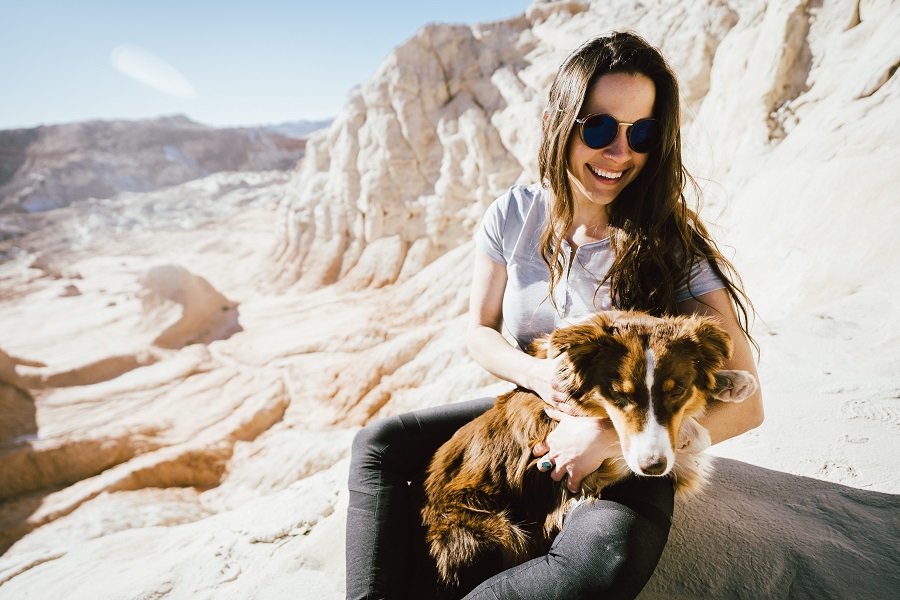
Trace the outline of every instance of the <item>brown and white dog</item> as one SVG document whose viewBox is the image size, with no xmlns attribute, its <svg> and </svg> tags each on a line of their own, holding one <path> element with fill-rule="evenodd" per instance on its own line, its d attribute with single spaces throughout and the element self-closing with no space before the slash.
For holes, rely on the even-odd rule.
<svg viewBox="0 0 900 600">
<path fill-rule="evenodd" d="M 460 584 L 477 564 L 480 571 L 487 563 L 498 572 L 546 552 L 573 503 L 599 498 L 603 488 L 632 474 L 673 477 L 677 492 L 687 496 L 701 489 L 709 470 L 708 458 L 698 453 L 710 445 L 709 434 L 692 418 L 703 414 L 709 400 L 742 401 L 757 391 L 757 382 L 749 372 L 720 370 L 731 353 L 731 338 L 710 318 L 696 316 L 659 318 L 636 312 L 600 313 L 580 323 L 564 327 L 535 341 L 531 349 L 536 356 L 553 358 L 564 354 L 561 369 L 574 415 L 610 418 L 618 435 L 622 457 L 605 461 L 598 470 L 585 478 L 577 495 L 538 470 L 532 450 L 557 424 L 544 413 L 545 402 L 533 392 L 519 388 L 500 397 L 491 409 L 459 430 L 432 458 L 425 486 L 426 500 L 422 513 L 430 551 L 443 584 Z"/>
</svg>

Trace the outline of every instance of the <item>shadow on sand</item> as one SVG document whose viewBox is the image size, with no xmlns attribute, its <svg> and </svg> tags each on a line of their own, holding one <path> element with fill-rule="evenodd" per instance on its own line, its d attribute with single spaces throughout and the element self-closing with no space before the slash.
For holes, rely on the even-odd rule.
<svg viewBox="0 0 900 600">
<path fill-rule="evenodd" d="M 787 599 L 893 600 L 900 597 L 900 495 L 858 489 L 825 481 L 774 471 L 733 460 L 717 458 L 716 469 L 706 493 L 696 500 L 677 504 L 670 540 L 654 575 L 640 596 L 640 600 L 746 599 L 750 600 Z"/>
</svg>

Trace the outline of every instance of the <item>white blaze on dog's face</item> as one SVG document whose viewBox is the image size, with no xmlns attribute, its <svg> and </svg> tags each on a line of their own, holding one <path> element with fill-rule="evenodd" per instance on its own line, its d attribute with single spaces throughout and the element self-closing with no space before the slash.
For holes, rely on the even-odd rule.
<svg viewBox="0 0 900 600">
<path fill-rule="evenodd" d="M 682 421 L 686 416 L 703 414 L 709 394 L 715 386 L 714 369 L 718 368 L 729 350 L 727 343 L 719 347 L 714 343 L 719 334 L 696 335 L 694 329 L 688 328 L 692 335 L 686 336 L 683 328 L 658 328 L 640 335 L 633 331 L 625 353 L 618 365 L 616 380 L 609 392 L 604 395 L 607 412 L 619 435 L 624 457 L 630 469 L 638 475 L 664 476 L 670 473 L 675 464 L 675 452 Z"/>
<path fill-rule="evenodd" d="M 638 474 L 659 476 L 668 474 L 674 464 L 674 450 L 670 434 L 671 420 L 654 408 L 653 390 L 656 359 L 654 351 L 647 347 L 644 354 L 645 360 L 645 385 L 648 392 L 646 409 L 632 412 L 640 412 L 636 423 L 630 423 L 624 428 L 630 431 L 624 441 L 623 450 L 625 459 L 631 470 Z"/>
<path fill-rule="evenodd" d="M 638 475 L 651 476 L 666 476 L 675 464 L 675 449 L 682 420 L 685 415 L 700 412 L 704 403 L 696 397 L 692 383 L 694 374 L 690 359 L 678 357 L 662 348 L 659 353 L 645 344 L 639 354 L 634 348 L 620 365 L 618 382 L 607 396 L 607 412 L 619 435 L 624 457 L 630 469 Z"/>
</svg>

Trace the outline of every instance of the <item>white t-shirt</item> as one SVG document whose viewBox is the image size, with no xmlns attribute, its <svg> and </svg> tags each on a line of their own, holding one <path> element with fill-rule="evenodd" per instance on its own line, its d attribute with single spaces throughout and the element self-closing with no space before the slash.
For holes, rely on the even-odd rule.
<svg viewBox="0 0 900 600">
<path fill-rule="evenodd" d="M 504 326 L 523 349 L 536 337 L 549 332 L 566 323 L 600 311 L 613 310 L 609 282 L 605 282 L 598 290 L 598 285 L 612 266 L 615 258 L 608 239 L 582 245 L 575 251 L 574 260 L 570 260 L 572 248 L 564 239 L 562 249 L 564 258 L 571 266 L 558 283 L 553 292 L 558 313 L 548 297 L 550 271 L 539 252 L 539 239 L 544 223 L 549 192 L 538 183 L 527 186 L 514 186 L 490 206 L 475 236 L 476 246 L 495 262 L 506 266 L 508 277 L 502 308 Z M 696 260 L 689 276 L 676 288 L 676 303 L 726 286 L 705 260 Z"/>
</svg>

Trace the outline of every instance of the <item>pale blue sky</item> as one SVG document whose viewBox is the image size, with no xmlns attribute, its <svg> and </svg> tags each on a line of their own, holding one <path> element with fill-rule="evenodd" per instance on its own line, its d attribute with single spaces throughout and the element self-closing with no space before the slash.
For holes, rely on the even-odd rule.
<svg viewBox="0 0 900 600">
<path fill-rule="evenodd" d="M 99 119 L 140 119 L 178 113 L 210 125 L 243 125 L 334 117 L 340 110 L 351 87 L 369 78 L 393 48 L 412 36 L 418 28 L 429 22 L 474 23 L 521 15 L 531 0 L 368 1 L 346 0 L 321 1 L 229 0 L 0 0 L 3 25 L 0 29 L 0 129 Z M 129 68 L 112 66 L 113 49 L 127 47 L 118 57 L 153 55 L 184 76 L 179 89 L 194 88 L 193 98 L 164 93 L 123 73 L 137 69 L 134 57 Z"/>
</svg>

